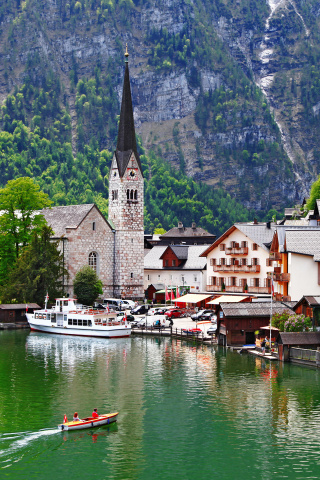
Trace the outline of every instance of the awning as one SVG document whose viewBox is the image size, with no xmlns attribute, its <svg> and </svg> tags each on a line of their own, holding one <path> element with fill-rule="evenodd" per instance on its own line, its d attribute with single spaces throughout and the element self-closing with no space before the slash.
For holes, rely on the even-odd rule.
<svg viewBox="0 0 320 480">
<path fill-rule="evenodd" d="M 207 303 L 210 304 L 217 305 L 223 302 L 235 303 L 243 301 L 245 299 L 250 298 L 246 296 L 237 296 L 221 295 L 221 296 Z"/>
<path fill-rule="evenodd" d="M 174 299 L 174 302 L 179 303 L 190 303 L 195 304 L 200 302 L 208 298 L 212 297 L 212 295 L 198 294 L 187 294 L 183 296 L 182 296 L 177 299 Z"/>
<path fill-rule="evenodd" d="M 278 331 L 280 330 L 278 328 L 268 325 L 270 326 L 267 326 L 259 327 L 259 331 L 261 329 L 267 330 L 271 330 L 269 329 L 273 330 Z"/>
</svg>

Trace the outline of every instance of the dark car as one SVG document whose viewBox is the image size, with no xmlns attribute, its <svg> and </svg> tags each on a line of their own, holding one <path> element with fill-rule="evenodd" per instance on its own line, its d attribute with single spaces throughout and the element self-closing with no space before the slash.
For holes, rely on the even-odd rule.
<svg viewBox="0 0 320 480">
<path fill-rule="evenodd" d="M 147 306 L 143 304 L 142 305 L 138 305 L 138 306 L 132 309 L 130 313 L 133 315 L 135 315 L 146 314 L 148 311 L 148 306 Z"/>
<path fill-rule="evenodd" d="M 211 321 L 215 315 L 214 312 L 210 311 L 210 312 L 203 313 L 199 318 L 198 320 L 204 321 L 208 320 L 206 321 Z"/>
<path fill-rule="evenodd" d="M 171 309 L 165 312 L 165 316 L 168 318 L 178 318 L 182 316 L 183 315 L 183 311 L 178 309 Z"/>
<path fill-rule="evenodd" d="M 130 322 L 134 321 L 135 319 L 134 315 L 128 314 L 126 316 L 127 321 Z M 122 318 L 120 319 L 124 318 L 125 314 L 125 312 L 121 312 L 117 314 L 117 317 Z"/>
<path fill-rule="evenodd" d="M 202 315 L 209 313 L 209 314 L 213 314 L 213 311 L 211 310 L 204 309 L 202 310 L 201 310 L 196 313 L 191 315 L 191 319 L 194 321 L 199 321 Z"/>
</svg>

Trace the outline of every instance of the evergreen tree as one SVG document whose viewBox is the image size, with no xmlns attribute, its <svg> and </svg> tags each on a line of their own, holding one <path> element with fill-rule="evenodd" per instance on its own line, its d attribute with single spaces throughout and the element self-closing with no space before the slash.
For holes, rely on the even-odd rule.
<svg viewBox="0 0 320 480">
<path fill-rule="evenodd" d="M 29 303 L 34 302 L 42 305 L 47 292 L 52 299 L 63 295 L 63 281 L 68 272 L 64 269 L 64 262 L 63 257 L 58 248 L 58 242 L 53 242 L 51 239 L 53 232 L 49 226 L 43 224 L 40 234 L 36 230 L 32 234 L 30 245 L 26 246 L 17 261 L 9 276 L 7 284 L 0 291 L 0 296 L 3 302 L 10 303 Z"/>
<path fill-rule="evenodd" d="M 79 302 L 85 305 L 92 305 L 94 301 L 95 301 L 99 294 L 102 294 L 102 283 L 99 279 L 95 271 L 89 266 L 85 265 L 78 271 L 75 277 L 74 282 L 74 292 Z"/>
</svg>

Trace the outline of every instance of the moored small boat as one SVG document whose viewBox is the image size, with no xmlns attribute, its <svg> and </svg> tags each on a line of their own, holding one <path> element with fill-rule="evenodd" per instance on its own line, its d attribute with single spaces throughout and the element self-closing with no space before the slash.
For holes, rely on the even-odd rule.
<svg viewBox="0 0 320 480">
<path fill-rule="evenodd" d="M 198 335 L 202 333 L 202 330 L 198 328 L 194 328 L 190 329 L 182 329 L 182 332 L 188 335 Z"/>
<path fill-rule="evenodd" d="M 87 417 L 78 421 L 72 421 L 63 423 L 58 425 L 58 427 L 61 431 L 70 430 L 76 430 L 97 427 L 110 424 L 117 421 L 118 412 L 113 413 L 100 415 L 96 418 L 92 417 Z"/>
</svg>

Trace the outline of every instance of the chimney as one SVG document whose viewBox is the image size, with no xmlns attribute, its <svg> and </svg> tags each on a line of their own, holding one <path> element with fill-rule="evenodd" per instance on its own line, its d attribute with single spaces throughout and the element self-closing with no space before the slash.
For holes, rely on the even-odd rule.
<svg viewBox="0 0 320 480">
<path fill-rule="evenodd" d="M 179 229 L 183 229 L 183 223 L 179 221 L 178 223 L 178 227 Z"/>
<path fill-rule="evenodd" d="M 258 223 L 258 221 L 255 217 L 253 223 L 255 225 L 259 224 Z"/>
<path fill-rule="evenodd" d="M 196 223 L 194 222 L 192 222 L 192 229 L 195 230 L 196 228 Z"/>
<path fill-rule="evenodd" d="M 270 229 L 271 227 L 271 221 L 268 221 L 266 224 L 267 229 Z"/>
</svg>

